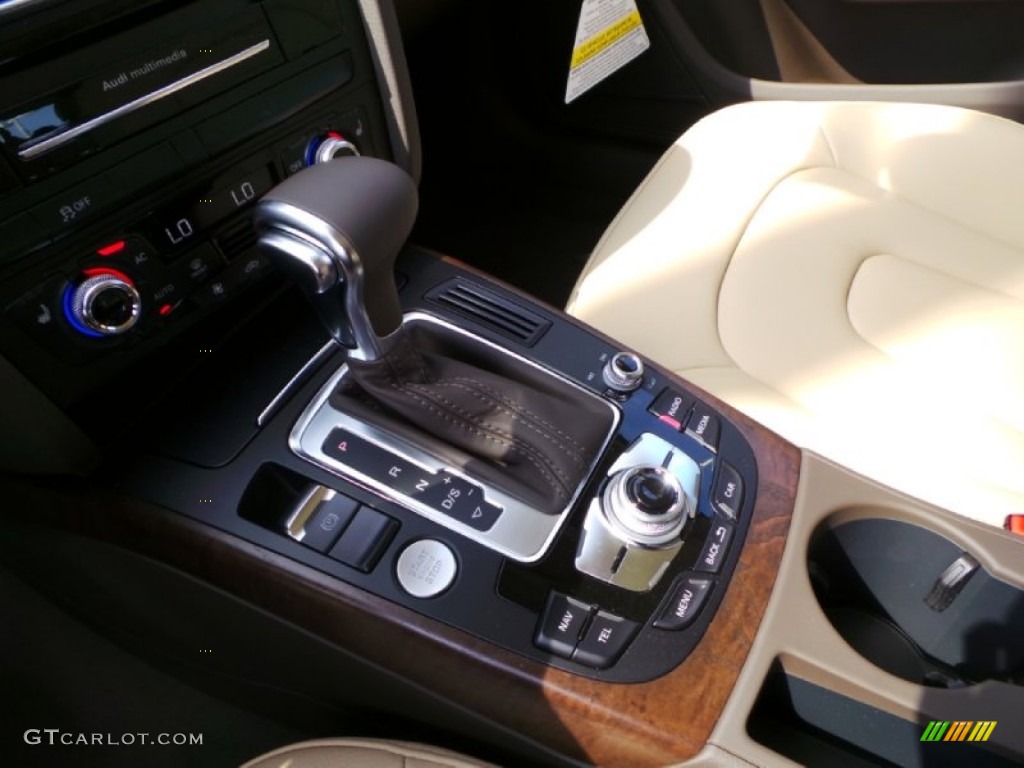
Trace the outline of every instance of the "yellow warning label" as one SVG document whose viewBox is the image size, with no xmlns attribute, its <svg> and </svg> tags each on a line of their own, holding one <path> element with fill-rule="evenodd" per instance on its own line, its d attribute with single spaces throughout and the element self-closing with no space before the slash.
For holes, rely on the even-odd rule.
<svg viewBox="0 0 1024 768">
<path fill-rule="evenodd" d="M 586 40 L 574 48 L 570 67 L 575 68 L 607 48 L 638 27 L 642 26 L 642 21 L 638 10 L 633 11 L 612 25 Z"/>
</svg>

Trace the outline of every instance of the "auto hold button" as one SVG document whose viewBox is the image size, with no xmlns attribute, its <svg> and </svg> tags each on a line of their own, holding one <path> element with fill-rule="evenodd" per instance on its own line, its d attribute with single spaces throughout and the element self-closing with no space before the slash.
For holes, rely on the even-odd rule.
<svg viewBox="0 0 1024 768">
<path fill-rule="evenodd" d="M 691 575 L 680 578 L 669 595 L 661 610 L 659 617 L 654 622 L 655 628 L 670 630 L 681 630 L 693 623 L 696 619 L 704 605 L 713 587 L 713 580 L 709 577 Z"/>
</svg>

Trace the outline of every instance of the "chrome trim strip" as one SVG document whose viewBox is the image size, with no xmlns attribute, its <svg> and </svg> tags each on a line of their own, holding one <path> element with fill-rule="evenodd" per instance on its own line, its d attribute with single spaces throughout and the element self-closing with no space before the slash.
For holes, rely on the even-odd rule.
<svg viewBox="0 0 1024 768">
<path fill-rule="evenodd" d="M 324 344 L 283 387 L 259 415 L 256 421 L 257 427 L 262 428 L 275 414 L 280 408 L 284 401 L 296 387 L 300 385 L 306 377 L 310 375 L 314 369 L 319 367 L 329 355 L 342 348 L 332 340 Z"/>
<path fill-rule="evenodd" d="M 545 372 L 578 391 L 581 397 L 593 398 L 604 404 L 612 414 L 609 430 L 587 473 L 564 508 L 557 514 L 545 514 L 462 470 L 387 432 L 334 409 L 330 403 L 330 397 L 348 370 L 344 364 L 323 387 L 298 420 L 289 436 L 289 446 L 296 455 L 332 473 L 504 555 L 521 562 L 533 562 L 544 556 L 596 468 L 617 430 L 622 417 L 620 409 L 612 403 L 562 375 L 434 316 L 421 312 L 411 312 L 404 316 L 404 324 L 427 323 L 440 326 L 508 356 L 520 363 Z M 321 446 L 334 427 L 341 427 L 394 453 L 399 457 L 430 472 L 447 471 L 480 487 L 488 501 L 502 507 L 504 511 L 490 530 L 480 531 L 415 500 L 398 493 L 386 485 L 344 465 L 325 454 Z"/>
<path fill-rule="evenodd" d="M 270 45 L 269 39 L 265 39 L 221 61 L 197 71 L 181 79 L 160 88 L 60 133 L 19 149 L 18 155 L 21 159 L 29 160 L 59 147 L 112 121 L 181 91 L 197 83 L 247 60 L 269 49 Z"/>
<path fill-rule="evenodd" d="M 10 12 L 24 9 L 40 3 L 47 2 L 47 0 L 8 0 L 0 5 L 0 16 Z"/>
</svg>

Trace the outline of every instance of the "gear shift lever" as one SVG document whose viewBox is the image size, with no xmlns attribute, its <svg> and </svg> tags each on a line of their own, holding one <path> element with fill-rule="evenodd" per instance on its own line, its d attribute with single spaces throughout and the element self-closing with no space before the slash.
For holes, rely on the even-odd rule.
<svg viewBox="0 0 1024 768">
<path fill-rule="evenodd" d="M 401 310 L 393 275 L 394 260 L 412 228 L 418 205 L 417 189 L 409 176 L 394 164 L 369 157 L 348 157 L 343 160 L 313 166 L 279 184 L 259 202 L 254 213 L 261 246 L 284 257 L 277 260 L 305 291 L 334 339 L 345 346 L 355 346 L 349 358 L 367 361 L 377 361 L 389 350 L 401 325 Z"/>
<path fill-rule="evenodd" d="M 455 447 L 500 469 L 502 479 L 518 499 L 529 498 L 536 508 L 554 514 L 571 499 L 603 442 L 609 422 L 592 419 L 575 401 L 579 394 L 554 383 L 545 392 L 515 378 L 494 373 L 486 359 L 471 364 L 416 343 L 403 326 L 401 308 L 393 276 L 393 263 L 411 228 L 418 204 L 413 180 L 393 164 L 365 157 L 351 157 L 307 168 L 271 190 L 255 208 L 260 245 L 271 251 L 306 291 L 335 339 L 349 348 L 347 377 L 341 388 L 353 389 L 385 409 L 384 418 L 415 426 L 427 449 Z"/>
</svg>

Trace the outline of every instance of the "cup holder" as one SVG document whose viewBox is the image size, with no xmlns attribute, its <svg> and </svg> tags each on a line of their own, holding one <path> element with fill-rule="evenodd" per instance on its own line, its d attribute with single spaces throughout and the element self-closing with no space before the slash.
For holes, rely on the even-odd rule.
<svg viewBox="0 0 1024 768">
<path fill-rule="evenodd" d="M 920 685 L 955 688 L 993 679 L 1021 686 L 1024 680 L 1024 591 L 991 576 L 974 557 L 944 537 L 917 524 L 876 517 L 855 518 L 844 514 L 836 525 L 825 520 L 812 537 L 808 554 L 809 575 L 817 600 L 836 630 L 859 654 L 891 674 Z"/>
</svg>

